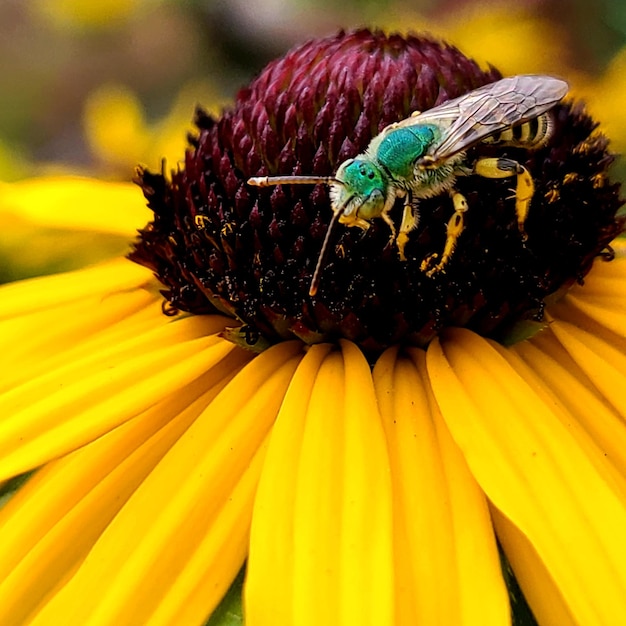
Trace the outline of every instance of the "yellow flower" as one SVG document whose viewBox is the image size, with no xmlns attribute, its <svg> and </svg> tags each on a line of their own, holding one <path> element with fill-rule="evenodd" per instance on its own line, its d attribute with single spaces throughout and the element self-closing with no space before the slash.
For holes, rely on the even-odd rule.
<svg viewBox="0 0 626 626">
<path fill-rule="evenodd" d="M 581 93 L 589 103 L 590 108 L 593 113 L 603 120 L 604 127 L 614 141 L 616 150 L 623 151 L 626 147 L 626 113 L 623 104 L 626 93 L 626 48 L 623 48 L 612 60 L 605 72 L 596 81 L 588 81 L 587 85 L 580 89 Z"/>
<path fill-rule="evenodd" d="M 571 70 L 567 64 L 569 57 L 565 32 L 559 29 L 556 22 L 540 14 L 535 7 L 519 3 L 493 3 L 471 2 L 460 5 L 450 12 L 446 6 L 428 19 L 416 14 L 414 10 L 406 9 L 404 14 L 395 11 L 389 16 L 381 15 L 387 31 L 399 30 L 405 33 L 427 31 L 457 46 L 466 54 L 482 64 L 495 64 L 504 74 L 541 73 L 553 73 L 557 75 L 568 75 Z"/>
<path fill-rule="evenodd" d="M 184 136 L 193 130 L 190 117 L 198 102 L 203 102 L 215 114 L 224 104 L 209 84 L 196 82 L 184 85 L 167 115 L 153 123 L 149 123 L 141 103 L 135 93 L 125 86 L 117 84 L 104 84 L 92 92 L 86 100 L 83 121 L 87 141 L 96 158 L 103 175 L 127 178 L 137 163 L 143 163 L 152 168 L 160 168 L 162 158 L 174 164 L 184 145 Z"/>
<path fill-rule="evenodd" d="M 590 122 L 578 108 L 562 104 L 555 115 L 555 137 L 533 161 L 536 192 L 530 211 L 544 221 L 529 224 L 526 247 L 496 208 L 509 193 L 491 180 L 466 187 L 474 214 L 480 212 L 481 194 L 495 198 L 477 239 L 460 240 L 445 276 L 433 279 L 431 293 L 418 268 L 408 277 L 424 286 L 417 296 L 461 302 L 448 319 L 433 306 L 421 326 L 403 310 L 387 311 L 399 281 L 405 265 L 383 249 L 389 234 L 373 224 L 362 244 L 345 228 L 323 273 L 317 298 L 306 296 L 323 231 L 311 206 L 329 207 L 318 189 L 292 197 L 286 189 L 255 195 L 236 176 L 289 162 L 293 155 L 274 137 L 270 117 L 281 110 L 288 132 L 296 125 L 297 169 L 310 158 L 322 169 L 377 130 L 372 120 L 354 114 L 349 68 L 372 116 L 393 116 L 407 59 L 418 53 L 446 74 L 438 77 L 424 68 L 423 91 L 436 80 L 439 94 L 490 78 L 457 52 L 425 39 L 405 39 L 360 31 L 305 44 L 268 68 L 220 121 L 199 115 L 199 136 L 173 179 L 143 171 L 137 176 L 154 214 L 131 255 L 146 268 L 119 258 L 87 269 L 3 286 L 0 330 L 5 366 L 0 388 L 0 481 L 35 472 L 0 511 L 0 624 L 180 625 L 205 623 L 247 559 L 244 605 L 247 625 L 394 624 L 511 624 L 511 608 L 498 548 L 499 542 L 539 624 L 613 624 L 626 614 L 626 404 L 622 394 L 626 368 L 626 244 L 619 238 L 599 257 L 603 244 L 620 230 L 617 189 L 595 170 L 610 161 L 603 138 L 588 139 Z M 495 310 L 508 320 L 513 296 L 521 290 L 526 311 L 544 302 L 533 289 L 558 275 L 562 290 L 550 289 L 546 314 L 534 313 L 535 335 L 510 347 L 482 335 L 498 335 Z M 471 281 L 509 271 L 492 262 L 500 237 L 520 278 L 506 298 L 487 281 L 476 292 Z M 446 198 L 434 198 L 406 252 L 434 245 Z M 339 112 L 311 113 L 319 92 L 306 86 L 313 78 Z M 343 317 L 344 298 L 358 298 L 375 284 L 378 290 Z M 545 245 L 552 258 L 541 276 L 535 264 Z M 309 145 L 308 126 L 322 134 L 317 150 Z M 579 275 L 565 272 L 569 257 L 577 259 Z M 588 209 L 583 227 L 567 216 Z M 359 272 L 341 273 L 358 254 Z M 112 198 L 106 185 L 98 188 L 106 207 Z M 343 118 L 356 124 L 348 143 Z M 375 91 L 391 94 L 379 110 Z M 233 316 L 246 322 L 238 334 Z M 376 293 L 390 298 L 380 306 Z"/>
<path fill-rule="evenodd" d="M 89 29 L 109 27 L 129 19 L 144 5 L 149 4 L 140 0 L 105 0 L 95 3 L 88 0 L 34 0 L 31 4 L 31 8 L 60 28 Z"/>
</svg>

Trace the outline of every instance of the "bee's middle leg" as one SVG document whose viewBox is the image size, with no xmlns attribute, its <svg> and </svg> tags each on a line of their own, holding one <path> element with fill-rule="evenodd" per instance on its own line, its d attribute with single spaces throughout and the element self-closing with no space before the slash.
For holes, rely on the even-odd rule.
<svg viewBox="0 0 626 626">
<path fill-rule="evenodd" d="M 397 237 L 396 238 L 396 244 L 398 249 L 400 260 L 405 261 L 407 260 L 404 250 L 408 240 L 408 234 L 418 226 L 420 217 L 418 208 L 412 204 L 412 200 L 409 194 L 407 195 L 404 207 L 402 219 Z"/>
<path fill-rule="evenodd" d="M 455 249 L 459 237 L 464 229 L 464 215 L 468 209 L 467 199 L 460 193 L 453 190 L 450 193 L 454 206 L 454 212 L 447 225 L 446 239 L 440 260 L 437 262 L 440 256 L 436 253 L 431 254 L 422 261 L 420 268 L 423 271 L 430 277 L 444 269 Z"/>
<path fill-rule="evenodd" d="M 474 173 L 483 177 L 490 178 L 503 178 L 517 176 L 517 182 L 515 190 L 515 207 L 519 232 L 524 241 L 528 238 L 525 230 L 525 223 L 528 213 L 531 200 L 534 194 L 534 184 L 531 175 L 525 167 L 516 161 L 508 158 L 481 158 L 474 164 Z"/>
</svg>

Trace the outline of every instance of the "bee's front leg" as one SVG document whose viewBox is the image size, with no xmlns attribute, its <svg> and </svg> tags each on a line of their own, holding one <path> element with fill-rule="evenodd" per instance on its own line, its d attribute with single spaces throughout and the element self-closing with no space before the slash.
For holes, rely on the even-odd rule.
<svg viewBox="0 0 626 626">
<path fill-rule="evenodd" d="M 506 158 L 481 158 L 475 163 L 474 170 L 475 174 L 488 178 L 501 178 L 517 176 L 517 184 L 514 191 L 515 205 L 518 227 L 520 233 L 523 241 L 527 240 L 527 235 L 525 231 L 525 223 L 528 213 L 531 200 L 534 194 L 534 184 L 531 176 L 528 170 L 522 165 L 514 160 Z"/>
<path fill-rule="evenodd" d="M 426 257 L 422 262 L 420 268 L 426 275 L 430 277 L 444 269 L 456 247 L 457 241 L 464 228 L 464 214 L 468 211 L 468 206 L 466 198 L 458 192 L 452 190 L 450 194 L 452 198 L 454 206 L 454 212 L 447 225 L 446 239 L 441 257 L 438 263 L 436 263 L 439 256 L 436 252 Z"/>
<path fill-rule="evenodd" d="M 394 244 L 397 239 L 397 233 L 395 225 L 393 221 L 387 212 L 383 212 L 381 215 L 382 218 L 389 227 L 390 231 L 391 231 L 388 243 L 385 249 L 387 249 Z"/>
</svg>

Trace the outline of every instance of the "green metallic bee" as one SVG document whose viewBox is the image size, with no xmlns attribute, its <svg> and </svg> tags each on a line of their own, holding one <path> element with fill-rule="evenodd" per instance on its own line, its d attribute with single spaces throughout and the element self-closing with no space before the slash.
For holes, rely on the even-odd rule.
<svg viewBox="0 0 626 626">
<path fill-rule="evenodd" d="M 545 144 L 551 134 L 553 124 L 549 110 L 566 95 L 569 86 L 564 81 L 544 75 L 517 75 L 489 84 L 424 112 L 414 112 L 408 119 L 389 125 L 373 139 L 364 153 L 341 164 L 334 177 L 298 176 L 256 177 L 247 180 L 250 185 L 263 187 L 281 184 L 328 184 L 334 213 L 319 255 L 309 292 L 312 297 L 317 293 L 319 278 L 331 234 L 337 223 L 368 229 L 371 220 L 381 217 L 391 229 L 390 241 L 396 243 L 400 258 L 406 260 L 404 251 L 409 233 L 419 224 L 419 212 L 415 201 L 447 192 L 451 195 L 454 213 L 448 223 L 446 240 L 441 256 L 432 253 L 421 262 L 421 270 L 430 276 L 443 271 L 454 251 L 458 239 L 464 228 L 464 214 L 468 208 L 466 199 L 454 189 L 457 176 L 477 175 L 488 178 L 518 177 L 515 192 L 515 206 L 518 228 L 523 240 L 527 238 L 524 227 L 534 189 L 532 177 L 522 164 L 507 158 L 482 157 L 470 164 L 465 151 L 478 143 L 486 143 L 535 149 Z M 389 214 L 397 198 L 404 198 L 404 212 L 398 231 Z"/>
</svg>

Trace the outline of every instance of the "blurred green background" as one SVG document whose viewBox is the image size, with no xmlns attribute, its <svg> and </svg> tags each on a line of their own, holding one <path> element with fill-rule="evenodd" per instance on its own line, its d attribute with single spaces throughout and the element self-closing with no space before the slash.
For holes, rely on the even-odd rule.
<svg viewBox="0 0 626 626">
<path fill-rule="evenodd" d="M 44 172 L 70 171 L 128 180 L 137 159 L 157 168 L 163 155 L 174 161 L 182 156 L 187 131 L 196 101 L 217 112 L 265 63 L 304 39 L 362 25 L 377 26 L 388 30 L 427 31 L 444 37 L 484 63 L 488 60 L 506 73 L 547 72 L 562 74 L 583 97 L 618 130 L 614 112 L 600 101 L 604 89 L 609 100 L 626 95 L 624 72 L 620 84 L 602 83 L 626 45 L 626 3 L 622 0 L 587 1 L 541 0 L 514 2 L 345 0 L 342 4 L 326 0 L 101 0 L 1 0 L 0 5 L 0 180 L 11 180 Z M 615 136 L 619 148 L 626 142 Z"/>
<path fill-rule="evenodd" d="M 326 0 L 44 0 L 0 0 L 0 191 L 15 187 L 6 183 L 43 176 L 80 175 L 107 181 L 129 181 L 138 162 L 158 171 L 164 157 L 169 168 L 182 158 L 195 106 L 199 103 L 216 115 L 233 100 L 236 91 L 258 73 L 266 63 L 302 40 L 360 26 L 403 32 L 424 32 L 444 38 L 483 64 L 494 64 L 504 73 L 551 73 L 569 80 L 574 97 L 583 98 L 618 152 L 626 150 L 626 2 L 622 0 L 529 0 L 513 2 L 480 2 L 468 0 L 345 0 L 341 3 Z M 32 236 L 25 231 L 7 243 L 8 223 L 14 232 L 16 209 L 10 218 L 2 218 L 4 200 L 0 198 L 0 281 L 43 272 L 39 260 L 31 268 L 7 269 Z M 42 251 L 54 240 L 67 242 L 66 257 L 76 246 L 70 235 L 49 230 L 36 245 Z M 614 169 L 615 178 L 626 181 L 626 167 L 619 163 Z M 65 260 L 45 268 L 45 272 L 69 267 Z"/>
</svg>

